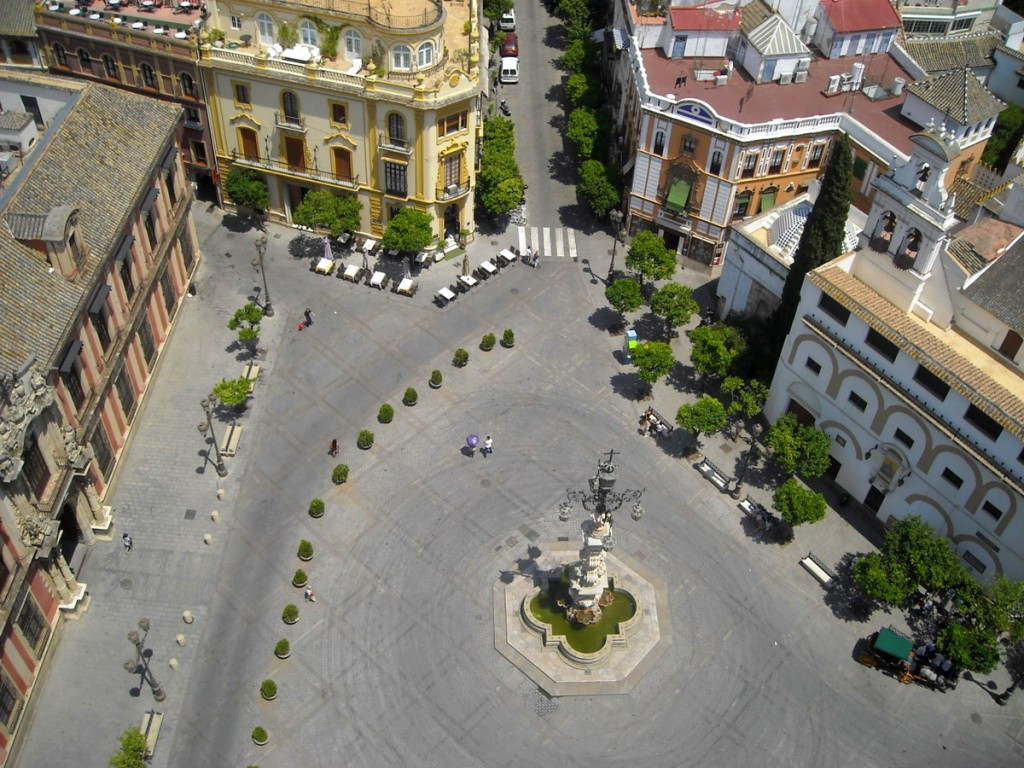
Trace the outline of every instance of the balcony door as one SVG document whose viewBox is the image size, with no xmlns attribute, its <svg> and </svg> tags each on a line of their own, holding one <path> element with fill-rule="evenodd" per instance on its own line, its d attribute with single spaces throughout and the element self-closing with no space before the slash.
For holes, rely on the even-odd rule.
<svg viewBox="0 0 1024 768">
<path fill-rule="evenodd" d="M 290 170 L 297 171 L 305 171 L 305 149 L 304 140 L 300 138 L 285 137 L 285 147 L 287 163 Z"/>
<path fill-rule="evenodd" d="M 258 143 L 255 131 L 248 129 L 240 129 L 240 136 L 243 156 L 249 159 L 258 160 L 259 158 Z"/>
</svg>

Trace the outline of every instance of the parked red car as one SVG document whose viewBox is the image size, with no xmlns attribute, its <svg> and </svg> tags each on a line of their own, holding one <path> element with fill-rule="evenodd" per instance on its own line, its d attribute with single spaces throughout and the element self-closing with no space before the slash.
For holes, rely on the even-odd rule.
<svg viewBox="0 0 1024 768">
<path fill-rule="evenodd" d="M 507 32 L 503 43 L 500 50 L 500 55 L 503 57 L 510 57 L 517 58 L 519 54 L 518 39 L 516 33 Z"/>
</svg>

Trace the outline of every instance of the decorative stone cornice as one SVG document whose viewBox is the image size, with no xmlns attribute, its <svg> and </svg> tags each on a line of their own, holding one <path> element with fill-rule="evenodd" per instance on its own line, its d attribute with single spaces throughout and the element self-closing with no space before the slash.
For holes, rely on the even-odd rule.
<svg viewBox="0 0 1024 768">
<path fill-rule="evenodd" d="M 13 385 L 6 393 L 6 402 L 0 406 L 0 481 L 8 483 L 14 480 L 20 472 L 23 465 L 24 441 L 31 422 L 53 403 L 55 396 L 54 390 L 39 373 L 32 369 L 29 374 L 16 378 Z"/>
</svg>

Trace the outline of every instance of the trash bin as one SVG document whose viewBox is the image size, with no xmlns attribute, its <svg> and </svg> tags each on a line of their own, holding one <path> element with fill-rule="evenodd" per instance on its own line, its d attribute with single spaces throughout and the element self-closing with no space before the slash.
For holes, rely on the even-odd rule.
<svg viewBox="0 0 1024 768">
<path fill-rule="evenodd" d="M 623 351 L 625 362 L 630 363 L 632 362 L 632 352 L 636 347 L 638 343 L 637 338 L 637 332 L 631 329 L 626 331 Z"/>
</svg>

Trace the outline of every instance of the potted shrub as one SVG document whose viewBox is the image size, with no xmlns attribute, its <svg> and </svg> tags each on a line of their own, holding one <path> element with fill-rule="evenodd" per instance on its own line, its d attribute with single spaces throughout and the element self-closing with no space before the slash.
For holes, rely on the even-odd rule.
<svg viewBox="0 0 1024 768">
<path fill-rule="evenodd" d="M 418 400 L 418 394 L 415 388 L 410 387 L 405 390 L 403 397 L 403 403 L 407 406 L 414 406 Z"/>
<path fill-rule="evenodd" d="M 496 336 L 492 333 L 488 333 L 483 336 L 479 347 L 484 351 L 488 351 L 492 350 L 496 343 Z"/>
<path fill-rule="evenodd" d="M 387 424 L 392 422 L 394 415 L 394 408 L 389 404 L 386 403 L 381 405 L 377 417 L 378 422 L 382 424 Z"/>
<path fill-rule="evenodd" d="M 429 381 L 429 386 L 434 389 L 439 389 L 441 386 L 443 380 L 443 376 L 440 370 L 436 369 L 432 371 Z"/>
<path fill-rule="evenodd" d="M 300 588 L 305 586 L 308 581 L 308 577 L 306 573 L 303 569 L 297 569 L 293 577 L 292 583 L 294 587 Z"/>
<path fill-rule="evenodd" d="M 275 699 L 277 696 L 277 686 L 275 681 L 271 679 L 265 679 L 260 686 L 260 691 L 262 698 L 269 701 Z"/>
<path fill-rule="evenodd" d="M 469 355 L 468 351 L 463 348 L 460 348 L 455 351 L 452 363 L 454 367 L 463 367 L 468 363 Z"/>
<path fill-rule="evenodd" d="M 325 511 L 325 505 L 322 499 L 316 498 L 310 501 L 308 511 L 310 516 L 314 518 L 319 518 L 323 516 Z"/>
<path fill-rule="evenodd" d="M 507 348 L 511 348 L 515 345 L 515 340 L 514 333 L 512 329 L 505 329 L 503 333 L 502 340 L 502 345 Z"/>
<path fill-rule="evenodd" d="M 361 430 L 357 438 L 357 445 L 360 449 L 365 450 L 371 448 L 374 442 L 374 433 L 369 430 Z"/>
<path fill-rule="evenodd" d="M 337 464 L 332 472 L 332 482 L 337 485 L 343 484 L 347 481 L 349 470 L 348 464 Z"/>
<path fill-rule="evenodd" d="M 299 616 L 299 610 L 297 606 L 293 604 L 287 604 L 283 610 L 282 617 L 284 623 L 291 625 L 297 623 Z"/>
<path fill-rule="evenodd" d="M 252 739 L 255 744 L 261 746 L 267 744 L 269 740 L 269 736 L 266 730 L 260 726 L 256 726 L 252 732 Z"/>
<path fill-rule="evenodd" d="M 286 639 L 280 639 L 275 645 L 274 652 L 276 657 L 280 659 L 285 659 L 289 657 L 291 653 L 290 648 L 290 642 Z"/>
<path fill-rule="evenodd" d="M 311 560 L 314 552 L 312 543 L 307 540 L 301 540 L 297 552 L 298 557 L 302 560 L 307 562 Z"/>
</svg>

